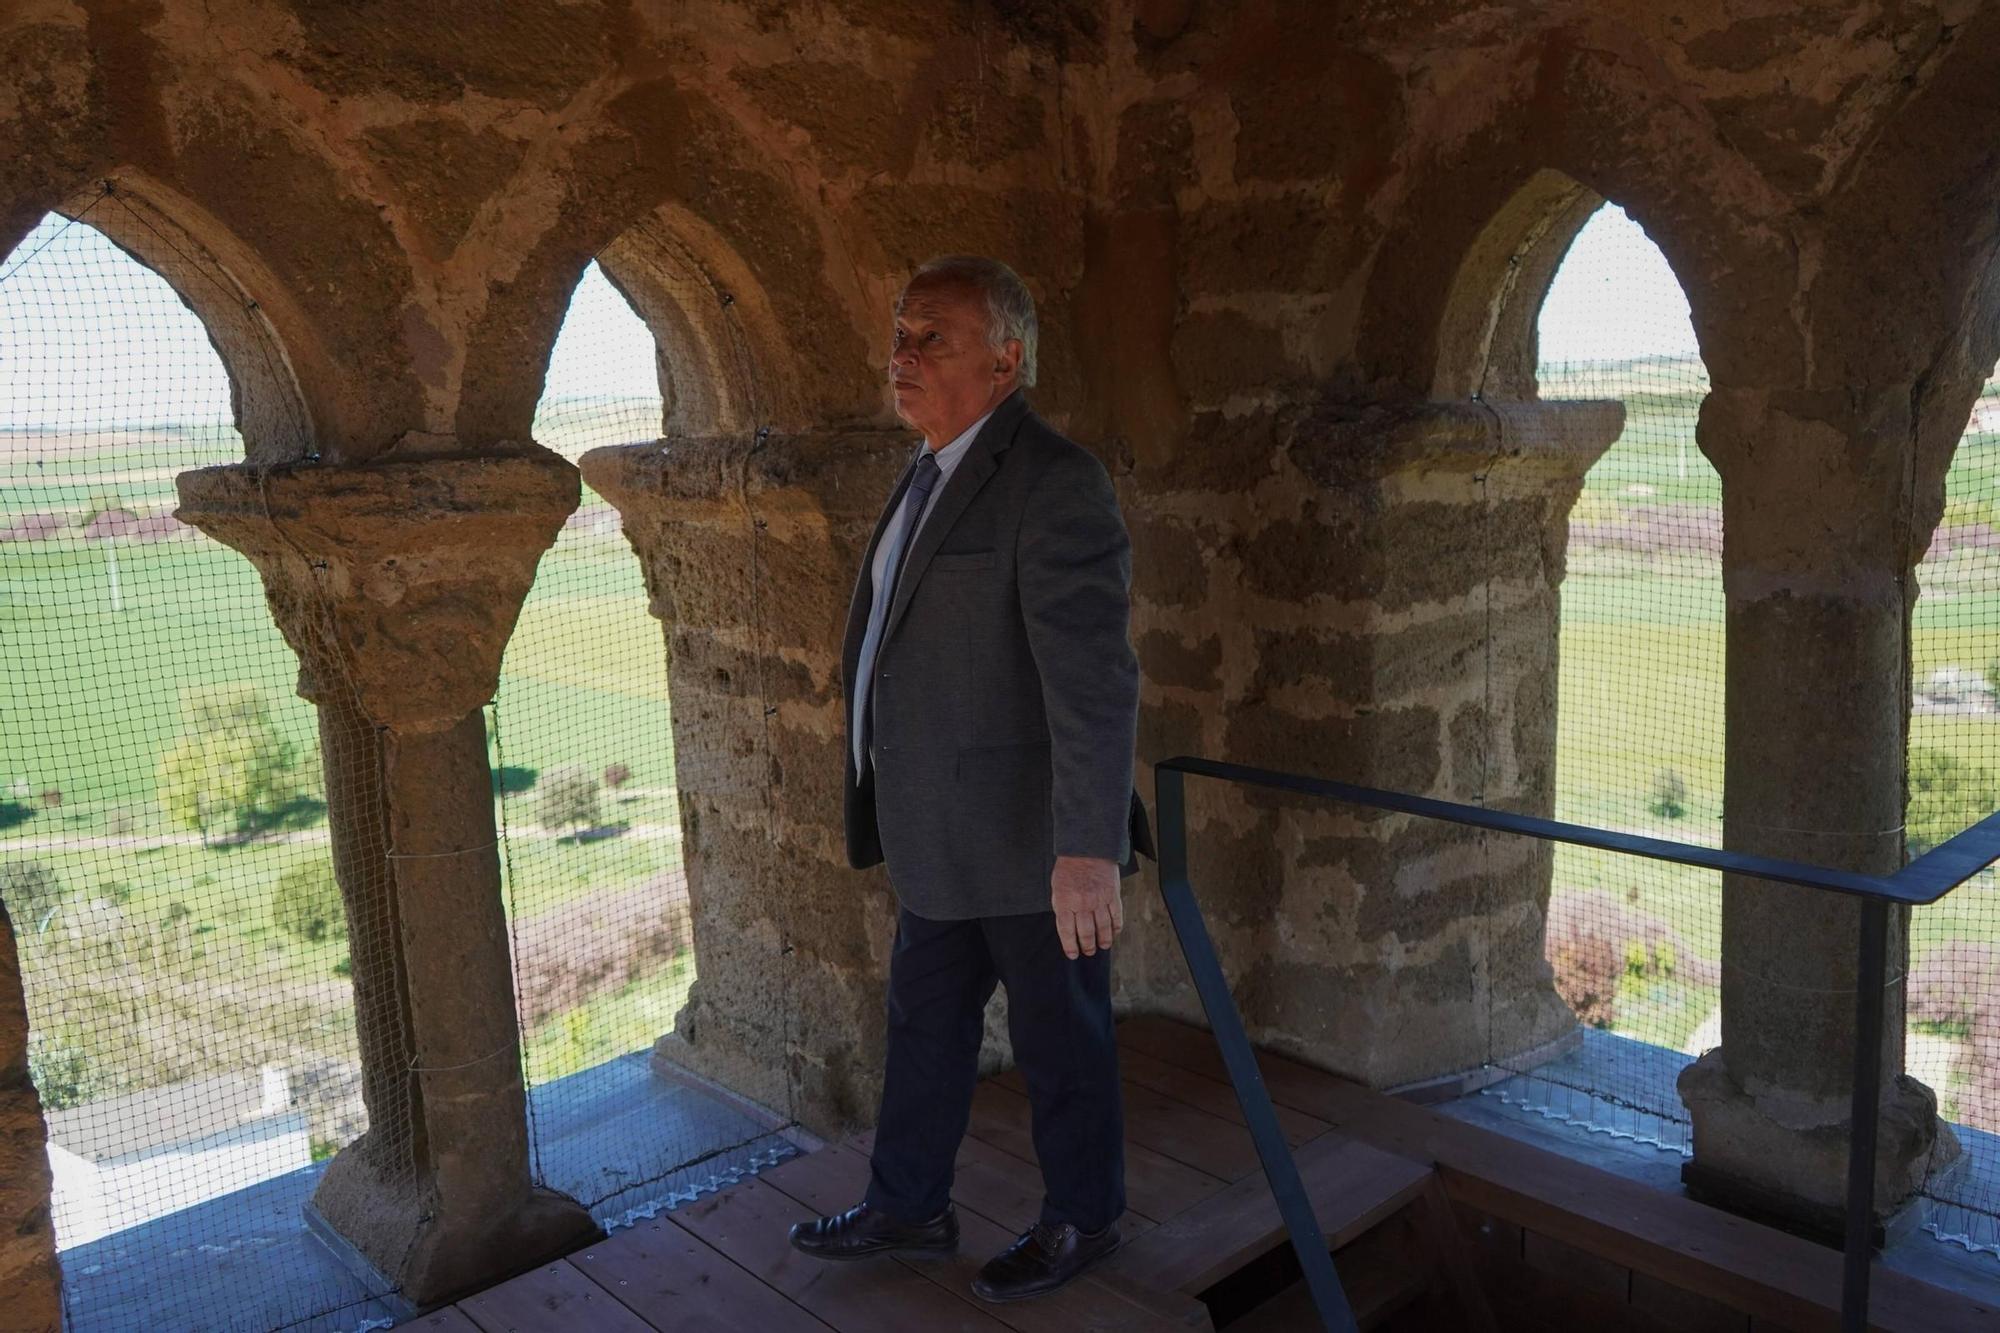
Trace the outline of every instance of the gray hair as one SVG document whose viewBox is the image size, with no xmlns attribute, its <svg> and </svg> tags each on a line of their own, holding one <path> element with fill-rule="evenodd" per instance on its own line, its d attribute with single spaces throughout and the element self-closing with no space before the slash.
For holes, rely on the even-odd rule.
<svg viewBox="0 0 2000 1333">
<path fill-rule="evenodd" d="M 1036 382 L 1038 326 L 1034 300 L 1025 283 L 1013 269 L 999 260 L 974 255 L 947 255 L 929 259 L 916 270 L 904 290 L 920 281 L 961 283 L 977 290 L 984 298 L 988 315 L 988 343 L 997 351 L 1011 338 L 1023 344 L 1018 376 L 1020 385 L 1031 388 Z"/>
</svg>

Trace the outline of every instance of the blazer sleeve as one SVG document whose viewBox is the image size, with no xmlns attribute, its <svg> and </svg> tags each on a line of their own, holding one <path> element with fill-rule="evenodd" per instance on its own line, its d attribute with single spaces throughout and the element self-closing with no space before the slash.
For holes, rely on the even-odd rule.
<svg viewBox="0 0 2000 1333">
<path fill-rule="evenodd" d="M 1039 672 L 1051 743 L 1054 850 L 1057 855 L 1101 858 L 1124 864 L 1131 855 L 1130 817 L 1139 697 L 1139 668 L 1129 639 L 1131 548 L 1110 478 L 1097 458 L 1072 443 L 1057 454 L 1029 491 L 1016 549 L 1017 582 L 1028 640 Z"/>
</svg>

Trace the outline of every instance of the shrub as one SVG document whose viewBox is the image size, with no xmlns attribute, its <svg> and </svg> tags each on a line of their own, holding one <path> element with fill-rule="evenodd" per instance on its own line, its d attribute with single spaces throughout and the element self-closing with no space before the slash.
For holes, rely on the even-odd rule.
<svg viewBox="0 0 2000 1333">
<path fill-rule="evenodd" d="M 1624 970 L 1627 975 L 1636 978 L 1644 978 L 1650 971 L 1651 957 L 1645 941 L 1638 940 L 1627 940 L 1623 948 Z"/>
<path fill-rule="evenodd" d="M 1906 822 L 1906 846 L 1911 856 L 1921 855 L 2000 807 L 2000 786 L 1989 769 L 1964 761 L 1951 752 L 1925 748 L 1912 748 L 1908 762 Z"/>
<path fill-rule="evenodd" d="M 63 1110 L 83 1104 L 111 1090 L 111 1083 L 83 1046 L 70 1037 L 31 1032 L 29 1042 L 30 1073 L 45 1110 Z"/>
<path fill-rule="evenodd" d="M 1680 819 L 1686 814 L 1688 806 L 1688 792 L 1685 782 L 1675 770 L 1666 767 L 1656 775 L 1649 808 L 1657 816 L 1668 819 Z"/>
<path fill-rule="evenodd" d="M 1619 954 L 1608 937 L 1594 932 L 1571 929 L 1556 935 L 1549 941 L 1548 956 L 1554 972 L 1556 990 L 1582 1023 L 1599 1028 L 1608 1028 L 1613 1024 L 1621 969 Z"/>
<path fill-rule="evenodd" d="M 201 832 L 205 841 L 216 824 L 229 819 L 239 833 L 249 831 L 306 794 L 309 785 L 293 744 L 281 735 L 264 692 L 252 686 L 229 685 L 183 691 L 181 703 L 182 735 L 160 759 L 157 772 L 161 804 L 176 822 Z"/>
<path fill-rule="evenodd" d="M 17 929 L 39 931 L 59 907 L 66 895 L 66 889 L 54 866 L 36 860 L 12 860 L 0 863 L 0 901 L 4 901 Z"/>
<path fill-rule="evenodd" d="M 340 895 L 331 865 L 323 861 L 313 861 L 289 869 L 280 878 L 273 895 L 272 916 L 275 925 L 298 939 L 314 943 L 347 937 L 347 925 Z"/>
<path fill-rule="evenodd" d="M 537 787 L 537 818 L 545 828 L 574 830 L 594 826 L 600 819 L 599 799 L 600 787 L 598 778 L 578 766 L 566 765 L 552 771 L 542 778 Z"/>
<path fill-rule="evenodd" d="M 1906 1001 L 1909 1021 L 1927 1027 L 1961 1032 L 1968 1031 L 1978 1018 L 1982 1005 L 2000 997 L 2000 946 L 1963 939 L 1948 941 L 1924 954 L 1911 965 Z"/>
</svg>

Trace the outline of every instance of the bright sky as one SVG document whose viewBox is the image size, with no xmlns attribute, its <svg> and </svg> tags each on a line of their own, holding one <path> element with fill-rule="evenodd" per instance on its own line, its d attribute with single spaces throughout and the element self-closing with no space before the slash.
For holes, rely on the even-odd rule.
<svg viewBox="0 0 2000 1333">
<path fill-rule="evenodd" d="M 544 401 L 565 398 L 608 396 L 651 396 L 659 393 L 653 341 L 643 321 L 610 283 L 594 260 L 583 272 L 552 352 L 544 392 Z"/>
<path fill-rule="evenodd" d="M 210 424 L 231 422 L 228 377 L 199 320 L 160 276 L 127 256 L 93 227 L 50 216 L 34 229 L 0 265 L 0 429 L 34 426 L 67 432 L 169 422 Z"/>
<path fill-rule="evenodd" d="M 41 223 L 0 266 L 0 428 L 28 426 L 73 430 L 139 423 L 228 421 L 228 390 L 224 373 L 198 322 L 162 279 L 126 256 L 89 225 L 50 218 Z M 1626 360 L 1647 355 L 1684 356 L 1697 352 L 1685 298 L 1659 250 L 1622 210 L 1607 205 L 1583 227 L 1558 273 L 1541 316 L 1540 330 L 1543 361 Z M 658 392 L 651 340 L 643 324 L 594 263 L 585 270 L 553 351 L 544 396 L 545 408 L 564 398 L 649 398 Z"/>
<path fill-rule="evenodd" d="M 1661 251 L 1620 207 L 1607 205 L 1594 214 L 1578 233 L 1551 286 L 1539 320 L 1539 350 L 1543 363 L 1602 360 L 1619 361 L 1648 356 L 1695 356 L 1699 352 L 1685 295 Z"/>
</svg>

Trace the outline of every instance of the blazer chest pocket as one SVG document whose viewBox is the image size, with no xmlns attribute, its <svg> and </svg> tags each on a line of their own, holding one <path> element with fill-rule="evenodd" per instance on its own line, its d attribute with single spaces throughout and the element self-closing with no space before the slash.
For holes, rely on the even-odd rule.
<svg viewBox="0 0 2000 1333">
<path fill-rule="evenodd" d="M 928 569 L 932 572 L 974 571 L 996 567 L 1000 555 L 996 550 L 989 548 L 980 550 L 950 551 L 939 551 L 932 556 Z"/>
</svg>

